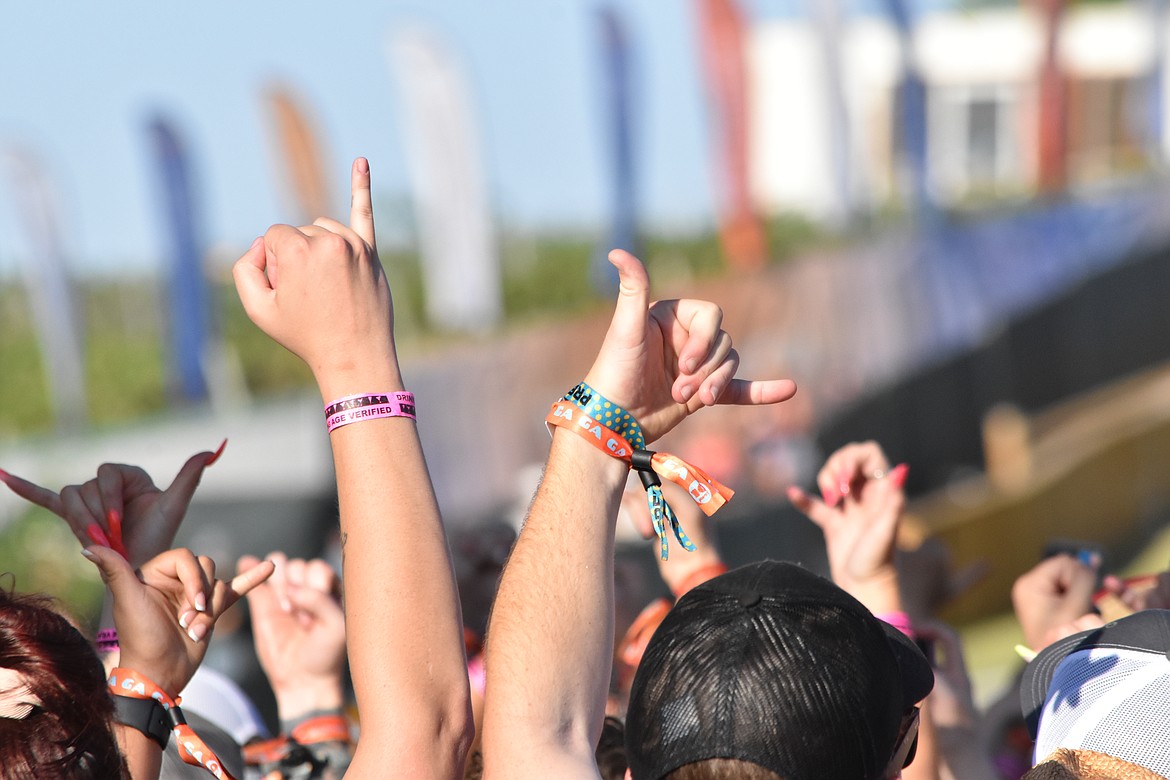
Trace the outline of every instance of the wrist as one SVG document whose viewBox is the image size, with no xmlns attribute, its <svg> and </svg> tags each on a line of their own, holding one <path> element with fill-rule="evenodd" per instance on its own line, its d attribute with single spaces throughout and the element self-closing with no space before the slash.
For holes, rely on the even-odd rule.
<svg viewBox="0 0 1170 780">
<path fill-rule="evenodd" d="M 903 609 L 896 571 L 891 568 L 863 578 L 833 575 L 833 580 L 843 589 L 859 601 L 874 614 L 884 613 L 901 612 Z"/>
<path fill-rule="evenodd" d="M 127 648 L 124 644 L 121 648 L 118 664 L 119 668 L 132 670 L 151 681 L 162 691 L 173 698 L 177 697 L 190 681 L 194 671 L 186 672 L 175 668 L 175 665 L 157 661 L 153 662 L 135 656 L 132 648 Z"/>
<path fill-rule="evenodd" d="M 326 679 L 299 681 L 273 688 L 279 716 L 282 722 L 295 721 L 314 711 L 325 710 L 330 711 L 335 710 L 340 711 L 344 706 L 344 697 L 341 678 Z"/>
<path fill-rule="evenodd" d="M 666 567 L 661 571 L 663 580 L 675 597 L 679 598 L 691 589 L 705 581 L 726 572 L 728 568 L 723 562 L 712 544 L 708 543 L 698 547 L 696 551 L 685 556 L 686 565 Z"/>
<path fill-rule="evenodd" d="M 377 360 L 369 360 L 345 369 L 333 368 L 314 370 L 314 375 L 323 401 L 326 405 L 339 398 L 359 394 L 377 392 L 397 392 L 405 389 L 396 355 L 392 352 L 385 357 Z"/>
<path fill-rule="evenodd" d="M 625 486 L 630 466 L 624 461 L 606 454 L 575 434 L 560 428 L 554 428 L 552 438 L 551 461 L 555 453 L 558 458 L 565 458 L 573 463 L 573 468 L 578 472 L 583 483 L 597 486 L 603 490 L 609 490 L 619 493 Z"/>
</svg>

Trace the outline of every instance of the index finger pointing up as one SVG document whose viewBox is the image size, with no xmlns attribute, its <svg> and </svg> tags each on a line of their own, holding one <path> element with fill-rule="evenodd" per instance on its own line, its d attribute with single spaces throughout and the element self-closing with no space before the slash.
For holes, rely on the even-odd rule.
<svg viewBox="0 0 1170 780">
<path fill-rule="evenodd" d="M 370 171 L 368 161 L 362 157 L 358 157 L 354 162 L 351 173 L 351 206 L 350 227 L 371 247 L 375 247 L 375 232 L 372 206 L 371 183 Z"/>
</svg>

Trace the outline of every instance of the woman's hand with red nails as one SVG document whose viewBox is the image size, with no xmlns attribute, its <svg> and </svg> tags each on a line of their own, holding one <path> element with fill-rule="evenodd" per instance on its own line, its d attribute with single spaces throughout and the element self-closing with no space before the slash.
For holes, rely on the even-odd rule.
<svg viewBox="0 0 1170 780">
<path fill-rule="evenodd" d="M 15 494 L 63 518 L 83 547 L 96 544 L 115 550 L 136 567 L 170 549 L 205 469 L 219 458 L 226 444 L 226 439 L 216 451 L 204 451 L 191 456 L 165 490 L 156 486 L 148 473 L 138 466 L 108 463 L 99 466 L 96 477 L 82 484 L 66 486 L 58 493 L 12 474 L 6 474 L 0 478 Z"/>
<path fill-rule="evenodd" d="M 885 454 L 876 442 L 848 444 L 832 454 L 820 471 L 817 480 L 825 497 L 823 501 L 793 485 L 787 492 L 792 504 L 823 530 L 832 579 L 875 613 L 901 611 L 894 557 L 897 529 L 905 504 L 904 483 L 909 468 L 903 464 L 891 469 Z"/>
</svg>

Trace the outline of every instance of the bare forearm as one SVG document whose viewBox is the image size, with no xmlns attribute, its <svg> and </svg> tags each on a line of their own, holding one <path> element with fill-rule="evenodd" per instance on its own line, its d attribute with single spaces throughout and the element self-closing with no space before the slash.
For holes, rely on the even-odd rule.
<svg viewBox="0 0 1170 780">
<path fill-rule="evenodd" d="M 345 606 L 350 661 L 363 725 L 363 743 L 384 754 L 430 757 L 434 776 L 460 776 L 471 731 L 468 678 L 463 654 L 460 610 L 443 528 L 414 422 L 406 417 L 363 421 L 342 427 L 331 434 L 337 476 L 344 561 Z M 323 397 L 330 399 L 357 392 L 402 390 L 396 370 L 387 372 L 363 386 L 322 383 Z"/>
<path fill-rule="evenodd" d="M 133 728 L 119 724 L 115 728 L 116 736 L 132 780 L 156 780 L 161 772 L 162 752 L 158 744 L 141 732 Z"/>
<path fill-rule="evenodd" d="M 592 767 L 592 753 L 603 722 L 613 649 L 613 567 L 614 523 L 627 471 L 625 464 L 602 454 L 572 433 L 556 431 L 545 475 L 501 582 L 489 631 L 484 748 L 488 771 L 517 771 L 534 762 L 558 761 L 560 766 Z"/>
</svg>

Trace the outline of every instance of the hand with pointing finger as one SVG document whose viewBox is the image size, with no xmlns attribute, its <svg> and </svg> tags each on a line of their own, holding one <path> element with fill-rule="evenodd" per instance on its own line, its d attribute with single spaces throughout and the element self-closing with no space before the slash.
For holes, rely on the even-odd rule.
<svg viewBox="0 0 1170 780">
<path fill-rule="evenodd" d="M 611 324 L 598 355 L 585 381 L 608 399 L 631 413 L 641 426 L 647 443 L 658 439 L 699 408 L 716 404 L 773 404 L 789 399 L 797 389 L 791 380 L 752 381 L 734 378 L 740 361 L 729 336 L 722 328 L 722 310 L 713 303 L 690 299 L 649 302 L 649 278 L 642 264 L 630 253 L 616 249 L 609 254 L 609 261 L 618 269 L 620 280 L 619 296 Z"/>
<path fill-rule="evenodd" d="M 325 217 L 305 226 L 274 225 L 236 262 L 233 271 L 238 293 L 249 317 L 272 338 L 306 362 L 324 394 L 332 398 L 343 394 L 355 377 L 368 378 L 365 366 L 383 364 L 391 368 L 386 380 L 400 386 L 393 335 L 393 316 L 390 290 L 376 250 L 368 161 L 359 157 L 351 169 L 352 202 L 349 226 Z M 389 386 L 376 389 L 397 390 L 402 388 Z M 370 391 L 369 387 L 361 386 L 358 391 Z"/>
</svg>

